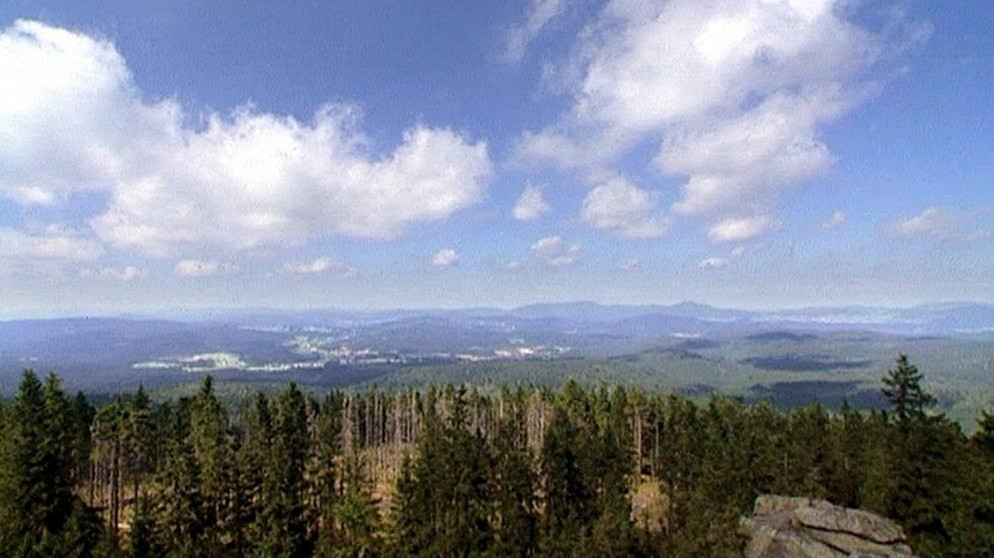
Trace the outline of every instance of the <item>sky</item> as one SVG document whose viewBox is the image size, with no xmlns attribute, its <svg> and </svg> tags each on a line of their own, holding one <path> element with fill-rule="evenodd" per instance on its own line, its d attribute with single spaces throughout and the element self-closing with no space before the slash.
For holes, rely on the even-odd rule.
<svg viewBox="0 0 994 558">
<path fill-rule="evenodd" d="M 447 0 L 253 2 L 48 2 L 8 0 L 0 8 L 0 318 L 210 307 L 345 308 L 512 306 L 536 302 L 674 303 L 689 300 L 742 309 L 861 304 L 894 306 L 951 301 L 994 301 L 994 1 L 955 2 L 848 0 L 541 0 L 474 2 Z"/>
</svg>

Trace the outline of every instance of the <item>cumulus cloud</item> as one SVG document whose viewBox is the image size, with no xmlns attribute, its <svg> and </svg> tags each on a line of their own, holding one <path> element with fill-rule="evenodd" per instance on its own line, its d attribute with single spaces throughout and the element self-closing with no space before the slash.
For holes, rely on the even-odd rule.
<svg viewBox="0 0 994 558">
<path fill-rule="evenodd" d="M 727 257 L 710 257 L 699 262 L 698 267 L 701 269 L 720 269 L 726 267 L 736 260 L 742 257 L 746 254 L 747 250 L 745 246 L 737 246 L 730 251 Z"/>
<path fill-rule="evenodd" d="M 28 233 L 9 228 L 0 228 L 0 259 L 7 262 L 18 261 L 80 262 L 95 260 L 103 254 L 103 248 L 94 240 L 82 237 L 78 232 L 60 225 L 50 225 L 40 232 Z"/>
<path fill-rule="evenodd" d="M 358 274 L 358 270 L 354 268 L 327 256 L 323 256 L 309 261 L 285 263 L 282 269 L 284 273 L 288 273 L 300 275 L 312 275 L 325 274 L 344 277 L 351 277 Z"/>
<path fill-rule="evenodd" d="M 551 209 L 546 201 L 542 189 L 529 185 L 523 191 L 513 209 L 513 215 L 516 219 L 524 221 L 536 219 Z"/>
<path fill-rule="evenodd" d="M 515 272 L 519 271 L 523 268 L 523 264 L 517 260 L 511 260 L 506 263 L 502 266 L 506 271 Z"/>
<path fill-rule="evenodd" d="M 524 20 L 508 29 L 505 38 L 503 57 L 506 62 L 517 63 L 523 58 L 528 46 L 539 34 L 545 28 L 549 22 L 564 11 L 566 4 L 566 0 L 531 0 Z"/>
<path fill-rule="evenodd" d="M 614 178 L 596 187 L 588 193 L 583 203 L 581 218 L 586 222 L 596 228 L 608 230 L 626 238 L 657 238 L 667 234 L 669 226 L 668 220 L 654 214 L 658 201 L 658 194 L 638 188 L 622 178 Z"/>
<path fill-rule="evenodd" d="M 440 250 L 433 255 L 431 259 L 431 264 L 436 267 L 446 268 L 457 265 L 459 261 L 459 254 L 453 249 L 448 248 Z"/>
<path fill-rule="evenodd" d="M 830 216 L 819 224 L 819 227 L 824 230 L 832 230 L 841 227 L 847 220 L 847 214 L 841 210 L 837 210 Z"/>
<path fill-rule="evenodd" d="M 702 269 L 720 269 L 728 266 L 730 262 L 729 258 L 717 257 L 712 257 L 702 260 L 697 266 Z"/>
<path fill-rule="evenodd" d="M 933 206 L 925 209 L 919 214 L 892 223 L 886 227 L 886 233 L 893 237 L 910 238 L 930 238 L 937 241 L 950 242 L 970 242 L 989 236 L 992 231 L 973 227 L 971 222 L 975 216 L 968 213 L 958 213 L 945 207 Z"/>
<path fill-rule="evenodd" d="M 144 279 L 150 276 L 150 272 L 146 269 L 133 266 L 126 266 L 124 267 L 113 267 L 85 268 L 80 271 L 80 275 L 84 277 L 93 277 L 127 282 Z"/>
<path fill-rule="evenodd" d="M 601 172 L 639 145 L 659 146 L 653 164 L 661 173 L 685 177 L 682 197 L 671 206 L 675 214 L 701 216 L 712 221 L 712 238 L 724 239 L 730 221 L 767 222 L 782 192 L 826 170 L 835 159 L 820 134 L 823 126 L 859 105 L 880 88 L 874 77 L 895 54 L 928 36 L 929 27 L 908 21 L 898 9 L 878 29 L 856 20 L 855 9 L 843 0 L 648 0 L 609 0 L 597 18 L 579 36 L 574 54 L 555 75 L 573 77 L 567 87 L 573 101 L 571 110 L 547 128 L 522 134 L 517 146 L 518 159 L 528 162 L 544 161 L 565 168 Z"/>
<path fill-rule="evenodd" d="M 714 224 L 709 230 L 708 235 L 713 242 L 734 242 L 747 240 L 779 227 L 779 222 L 768 216 L 763 215 L 755 217 L 735 218 L 726 219 Z"/>
<path fill-rule="evenodd" d="M 480 200 L 493 171 L 485 141 L 474 142 L 451 129 L 416 126 L 406 131 L 394 151 L 378 155 L 360 129 L 361 113 L 354 105 L 331 104 L 321 107 L 310 121 L 266 113 L 248 104 L 226 114 L 189 115 L 174 99 L 152 100 L 137 87 L 123 58 L 110 41 L 32 21 L 19 20 L 0 33 L 0 74 L 19 78 L 0 80 L 0 194 L 21 204 L 52 204 L 79 190 L 99 189 L 108 192 L 109 206 L 90 223 L 100 238 L 114 245 L 152 255 L 168 255 L 190 245 L 204 244 L 235 249 L 296 242 L 331 235 L 381 239 L 394 237 L 412 224 L 438 221 Z M 191 127 L 184 123 L 199 118 L 200 126 Z"/>
<path fill-rule="evenodd" d="M 230 263 L 189 259 L 185 259 L 176 263 L 174 269 L 175 274 L 180 277 L 187 277 L 191 278 L 216 276 L 233 274 L 239 271 L 238 266 Z"/>
<path fill-rule="evenodd" d="M 574 243 L 567 245 L 560 236 L 549 236 L 540 239 L 533 244 L 530 249 L 533 255 L 549 267 L 556 268 L 568 267 L 574 264 L 578 261 L 580 252 L 582 247 L 579 243 Z"/>
</svg>

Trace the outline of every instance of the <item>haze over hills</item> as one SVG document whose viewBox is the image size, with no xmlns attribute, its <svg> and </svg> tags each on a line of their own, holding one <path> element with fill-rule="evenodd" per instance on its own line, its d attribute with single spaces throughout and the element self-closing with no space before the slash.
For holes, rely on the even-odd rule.
<svg viewBox="0 0 994 558">
<path fill-rule="evenodd" d="M 949 410 L 962 406 L 962 414 L 994 400 L 990 379 L 994 369 L 994 306 L 971 303 L 892 308 L 854 306 L 757 311 L 719 308 L 690 302 L 673 305 L 602 305 L 591 301 L 529 305 L 511 309 L 285 310 L 262 309 L 177 311 L 153 316 L 93 317 L 0 321 L 0 389 L 9 394 L 23 369 L 58 370 L 71 388 L 106 394 L 142 384 L 159 390 L 189 384 L 208 372 L 231 384 L 279 384 L 292 380 L 316 390 L 372 385 L 415 386 L 449 382 L 479 385 L 524 384 L 558 385 L 567 378 L 647 386 L 701 395 L 717 392 L 748 397 L 770 397 L 788 406 L 818 400 L 835 406 L 844 398 L 873 405 L 877 381 L 899 351 L 913 354 Z"/>
<path fill-rule="evenodd" d="M 454 320 L 503 320 L 557 323 L 616 325 L 656 322 L 659 326 L 653 333 L 672 333 L 665 324 L 694 324 L 709 330 L 738 327 L 749 328 L 777 326 L 835 330 L 860 329 L 899 334 L 962 335 L 994 332 L 994 305 L 970 302 L 931 304 L 907 307 L 857 306 L 806 307 L 793 309 L 749 310 L 722 308 L 694 302 L 684 302 L 672 305 L 612 305 L 586 301 L 533 304 L 508 309 L 490 308 L 357 310 L 329 309 L 290 310 L 268 309 L 224 309 L 186 310 L 154 313 L 151 317 L 193 322 L 215 321 L 257 325 L 338 326 L 379 323 L 433 317 Z"/>
</svg>

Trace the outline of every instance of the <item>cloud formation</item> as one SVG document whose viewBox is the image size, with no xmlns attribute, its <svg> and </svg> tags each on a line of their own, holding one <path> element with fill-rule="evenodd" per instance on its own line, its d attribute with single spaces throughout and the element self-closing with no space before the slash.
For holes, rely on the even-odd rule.
<svg viewBox="0 0 994 558">
<path fill-rule="evenodd" d="M 567 245 L 559 235 L 542 238 L 535 242 L 530 249 L 533 255 L 536 257 L 545 265 L 552 268 L 561 268 L 570 266 L 574 264 L 578 261 L 580 252 L 582 247 L 579 243 L 574 243 Z"/>
<path fill-rule="evenodd" d="M 96 241 L 82 237 L 77 231 L 58 225 L 51 225 L 36 234 L 29 234 L 9 228 L 0 228 L 0 259 L 6 262 L 19 261 L 43 261 L 60 263 L 93 261 L 103 255 L 103 249 Z"/>
<path fill-rule="evenodd" d="M 282 269 L 286 273 L 301 275 L 315 275 L 324 274 L 345 277 L 351 277 L 358 274 L 358 270 L 354 268 L 327 256 L 324 256 L 308 261 L 285 263 Z"/>
<path fill-rule="evenodd" d="M 596 228 L 612 231 L 621 237 L 647 239 L 661 237 L 667 233 L 669 228 L 669 220 L 654 214 L 658 203 L 658 194 L 638 188 L 622 178 L 614 178 L 591 190 L 585 198 L 581 212 L 581 219 Z"/>
<path fill-rule="evenodd" d="M 446 248 L 435 253 L 431 259 L 431 264 L 436 267 L 446 268 L 457 265 L 459 261 L 459 255 L 454 249 Z"/>
<path fill-rule="evenodd" d="M 523 191 L 513 210 L 513 215 L 516 219 L 524 221 L 533 220 L 539 217 L 550 210 L 550 205 L 546 202 L 542 189 L 529 185 Z"/>
<path fill-rule="evenodd" d="M 945 242 L 970 242 L 990 236 L 991 230 L 976 228 L 971 224 L 975 216 L 968 213 L 959 213 L 942 206 L 932 206 L 925 209 L 919 214 L 892 223 L 886 227 L 885 231 L 889 236 L 904 238 L 929 238 L 933 240 Z"/>
<path fill-rule="evenodd" d="M 720 269 L 728 266 L 730 262 L 729 258 L 719 257 L 710 257 L 701 261 L 697 266 L 701 269 Z"/>
<path fill-rule="evenodd" d="M 176 263 L 174 267 L 174 273 L 180 277 L 193 278 L 208 277 L 233 274 L 239 272 L 239 268 L 236 264 L 214 261 L 209 261 L 189 259 L 185 259 Z"/>
<path fill-rule="evenodd" d="M 514 272 L 520 271 L 523 267 L 523 265 L 520 261 L 516 260 L 511 260 L 504 264 L 502 268 L 507 271 Z"/>
<path fill-rule="evenodd" d="M 820 132 L 823 126 L 867 100 L 881 85 L 869 76 L 897 52 L 928 37 L 929 27 L 902 20 L 903 13 L 895 9 L 878 30 L 857 22 L 852 8 L 842 0 L 609 0 L 597 18 L 579 35 L 574 55 L 553 75 L 568 82 L 572 108 L 549 128 L 523 133 L 517 146 L 518 160 L 576 169 L 597 177 L 635 147 L 645 145 L 658 148 L 652 164 L 661 173 L 683 177 L 682 196 L 670 208 L 676 214 L 704 217 L 712 222 L 709 236 L 716 241 L 742 240 L 771 230 L 772 215 L 781 193 L 825 171 L 834 159 Z"/>
<path fill-rule="evenodd" d="M 708 231 L 709 238 L 715 243 L 744 241 L 777 228 L 780 224 L 768 215 L 760 215 L 755 217 L 737 218 L 726 219 L 715 224 Z"/>
<path fill-rule="evenodd" d="M 376 154 L 360 129 L 361 113 L 354 105 L 330 104 L 320 107 L 310 121 L 266 113 L 248 104 L 226 114 L 189 115 L 174 99 L 150 100 L 135 84 L 123 58 L 110 41 L 32 21 L 19 20 L 0 33 L 0 74 L 19 78 L 0 81 L 0 195 L 25 205 L 55 203 L 80 190 L 107 191 L 110 205 L 90 223 L 101 239 L 116 246 L 154 256 L 173 254 L 190 245 L 206 245 L 238 250 L 265 245 L 283 245 L 331 235 L 383 239 L 398 236 L 409 225 L 438 221 L 480 200 L 494 172 L 485 141 L 473 142 L 454 130 L 417 125 L 405 132 L 399 145 L 390 153 Z M 185 123 L 199 118 L 200 126 L 191 127 Z"/>
<path fill-rule="evenodd" d="M 108 279 L 127 282 L 144 279 L 150 276 L 150 272 L 146 269 L 133 266 L 125 266 L 123 267 L 115 267 L 85 268 L 80 271 L 80 276 L 85 277 L 94 277 L 102 279 Z"/>
<path fill-rule="evenodd" d="M 519 63 L 524 56 L 529 45 L 547 25 L 550 21 L 563 12 L 566 6 L 566 0 L 530 0 L 527 12 L 523 21 L 509 28 L 506 33 L 504 47 L 503 58 L 506 63 Z"/>
</svg>

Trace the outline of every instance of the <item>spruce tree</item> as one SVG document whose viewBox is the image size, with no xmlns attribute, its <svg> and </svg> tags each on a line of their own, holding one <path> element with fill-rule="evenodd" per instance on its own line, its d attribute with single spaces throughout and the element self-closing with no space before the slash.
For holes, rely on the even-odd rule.
<svg viewBox="0 0 994 558">
<path fill-rule="evenodd" d="M 62 390 L 57 376 L 50 374 L 43 385 L 35 373 L 29 370 L 24 372 L 18 393 L 9 409 L 5 410 L 3 450 L 0 465 L 0 549 L 15 550 L 18 556 L 87 555 L 100 533 L 91 513 L 73 494 L 74 462 L 71 407 Z"/>
<path fill-rule="evenodd" d="M 227 414 L 214 393 L 212 377 L 207 375 L 190 407 L 190 446 L 193 451 L 199 482 L 199 493 L 202 499 L 202 507 L 205 530 L 204 549 L 208 554 L 219 553 L 227 531 L 232 527 L 230 523 L 230 478 L 231 450 Z"/>
<path fill-rule="evenodd" d="M 933 396 L 925 391 L 921 385 L 922 376 L 917 367 L 909 363 L 907 355 L 901 353 L 897 359 L 895 368 L 891 369 L 883 380 L 884 386 L 882 392 L 891 404 L 891 408 L 898 425 L 902 428 L 908 428 L 912 421 L 920 421 L 925 418 L 927 409 L 935 404 L 935 400 Z"/>
<path fill-rule="evenodd" d="M 493 553 L 499 556 L 530 556 L 537 546 L 538 536 L 538 514 L 536 508 L 536 490 L 537 484 L 533 470 L 533 457 L 527 445 L 526 430 L 524 392 L 519 391 L 513 395 L 505 391 L 503 397 L 510 408 L 499 421 L 493 448 L 494 455 L 491 476 L 492 492 L 494 496 L 494 519 L 495 529 Z"/>
</svg>

